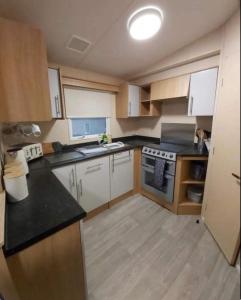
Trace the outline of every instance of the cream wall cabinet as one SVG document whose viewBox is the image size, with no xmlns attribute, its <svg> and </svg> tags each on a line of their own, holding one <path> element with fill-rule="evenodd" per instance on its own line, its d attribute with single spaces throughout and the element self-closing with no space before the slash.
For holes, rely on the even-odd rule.
<svg viewBox="0 0 241 300">
<path fill-rule="evenodd" d="M 120 91 L 117 95 L 116 100 L 116 117 L 119 118 L 136 117 L 140 116 L 140 106 L 141 88 L 138 86 L 132 85 L 125 83 L 120 87 Z"/>
<path fill-rule="evenodd" d="M 63 117 L 62 108 L 61 90 L 60 81 L 59 71 L 58 69 L 48 68 L 48 73 L 49 85 L 51 104 L 52 116 L 53 118 L 58 119 Z"/>
<path fill-rule="evenodd" d="M 207 70 L 191 74 L 189 99 L 188 114 L 190 116 L 212 116 L 214 113 L 215 100 L 216 96 L 216 92 L 218 72 L 218 68 L 215 68 Z"/>
<path fill-rule="evenodd" d="M 110 185 L 109 160 L 109 156 L 91 160 L 84 162 L 78 163 L 76 164 L 77 184 L 78 201 L 82 208 L 87 212 L 89 212 L 109 202 L 110 200 Z"/>
<path fill-rule="evenodd" d="M 28 25 L 0 18 L 0 78 L 0 122 L 48 121 L 52 120 L 48 78 L 48 67 L 46 51 L 46 46 L 41 31 Z"/>
<path fill-rule="evenodd" d="M 163 80 L 152 83 L 151 85 L 150 100 L 152 101 L 159 100 L 164 100 L 180 98 L 187 98 L 188 96 L 190 79 L 190 75 L 184 75 L 177 77 Z"/>
<path fill-rule="evenodd" d="M 111 188 L 111 200 L 112 200 L 134 189 L 134 152 L 132 149 L 131 151 L 127 151 L 115 154 L 110 156 L 110 168 Z"/>
</svg>

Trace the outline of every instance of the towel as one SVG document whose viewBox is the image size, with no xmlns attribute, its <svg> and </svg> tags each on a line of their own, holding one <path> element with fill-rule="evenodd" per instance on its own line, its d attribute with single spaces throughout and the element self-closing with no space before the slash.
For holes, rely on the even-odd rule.
<svg viewBox="0 0 241 300">
<path fill-rule="evenodd" d="M 166 164 L 166 160 L 158 158 L 156 158 L 155 163 L 154 180 L 154 184 L 156 188 L 161 189 L 163 187 L 164 179 L 164 175 Z"/>
</svg>

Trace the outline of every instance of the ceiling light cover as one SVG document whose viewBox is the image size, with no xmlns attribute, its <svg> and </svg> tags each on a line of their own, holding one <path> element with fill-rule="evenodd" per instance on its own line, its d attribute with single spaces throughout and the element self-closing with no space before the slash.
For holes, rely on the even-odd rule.
<svg viewBox="0 0 241 300">
<path fill-rule="evenodd" d="M 163 18 L 163 14 L 161 10 L 157 7 L 151 6 L 146 6 L 148 7 L 143 7 L 134 12 L 130 17 L 127 24 L 128 29 L 131 36 L 133 38 L 137 40 L 145 40 L 150 38 L 154 36 L 160 30 L 162 23 Z"/>
</svg>

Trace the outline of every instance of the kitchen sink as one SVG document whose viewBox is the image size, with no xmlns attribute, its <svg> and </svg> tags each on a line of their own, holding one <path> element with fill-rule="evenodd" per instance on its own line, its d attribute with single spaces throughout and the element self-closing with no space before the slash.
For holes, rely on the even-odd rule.
<svg viewBox="0 0 241 300">
<path fill-rule="evenodd" d="M 113 143 L 101 145 L 95 145 L 84 147 L 78 148 L 74 150 L 85 155 L 92 154 L 94 154 L 104 152 L 110 150 L 121 148 L 125 146 L 126 145 L 121 142 L 116 142 L 118 143 Z"/>
<path fill-rule="evenodd" d="M 108 150 L 109 149 L 102 147 L 104 146 L 99 146 L 93 145 L 95 146 L 90 146 L 78 148 L 74 149 L 79 153 L 86 155 L 90 154 L 94 154 L 104 152 Z"/>
</svg>

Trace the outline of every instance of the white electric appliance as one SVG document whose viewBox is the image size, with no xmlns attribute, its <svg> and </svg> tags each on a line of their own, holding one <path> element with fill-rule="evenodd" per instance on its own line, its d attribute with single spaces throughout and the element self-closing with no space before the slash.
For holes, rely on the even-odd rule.
<svg viewBox="0 0 241 300">
<path fill-rule="evenodd" d="M 42 145 L 41 143 L 24 143 L 26 144 L 22 144 L 14 145 L 13 148 L 18 148 L 23 150 L 24 152 L 25 157 L 27 161 L 30 161 L 43 156 L 43 152 Z"/>
</svg>

